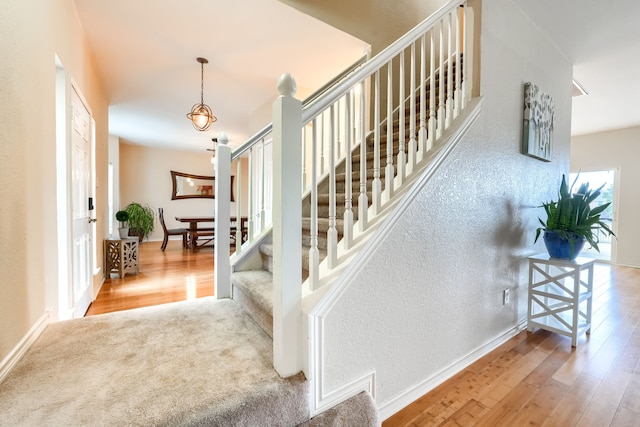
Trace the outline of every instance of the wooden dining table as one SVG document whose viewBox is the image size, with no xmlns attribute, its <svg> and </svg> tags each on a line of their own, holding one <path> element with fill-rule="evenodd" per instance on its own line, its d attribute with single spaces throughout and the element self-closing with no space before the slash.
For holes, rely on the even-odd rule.
<svg viewBox="0 0 640 427">
<path fill-rule="evenodd" d="M 195 249 L 213 241 L 215 234 L 215 227 L 201 227 L 200 224 L 205 223 L 215 224 L 215 220 L 214 216 L 183 216 L 174 218 L 180 222 L 189 224 L 188 231 L 189 229 L 190 247 Z M 242 216 L 240 218 L 242 237 L 243 242 L 247 236 L 247 231 L 248 217 Z M 230 229 L 231 233 L 231 237 L 235 242 L 237 222 L 237 217 L 231 217 L 231 225 Z M 198 246 L 198 239 L 202 237 L 207 240 Z"/>
</svg>

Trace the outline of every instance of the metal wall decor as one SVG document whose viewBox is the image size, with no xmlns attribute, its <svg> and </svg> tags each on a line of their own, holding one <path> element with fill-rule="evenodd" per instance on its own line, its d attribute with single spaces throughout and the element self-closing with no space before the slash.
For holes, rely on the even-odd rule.
<svg viewBox="0 0 640 427">
<path fill-rule="evenodd" d="M 524 86 L 524 105 L 523 146 L 523 154 L 545 161 L 551 161 L 552 147 L 552 137 L 554 113 L 554 102 L 551 96 L 541 91 L 539 87 L 529 81 Z"/>
</svg>

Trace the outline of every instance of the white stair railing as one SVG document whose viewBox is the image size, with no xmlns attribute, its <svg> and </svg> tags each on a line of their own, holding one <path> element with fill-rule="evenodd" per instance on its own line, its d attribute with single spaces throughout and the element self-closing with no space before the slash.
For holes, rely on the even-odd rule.
<svg viewBox="0 0 640 427">
<path fill-rule="evenodd" d="M 289 128 L 288 119 L 300 126 L 300 165 L 293 165 L 291 159 L 277 168 L 295 167 L 298 171 L 301 184 L 303 227 L 301 242 L 309 254 L 307 289 L 314 291 L 326 283 L 333 270 L 340 267 L 340 257 L 352 249 L 359 235 L 365 233 L 408 181 L 425 166 L 432 150 L 438 146 L 438 141 L 471 99 L 473 76 L 472 12 L 465 1 L 453 0 L 380 53 L 340 80 L 302 109 L 301 117 L 282 116 L 283 122 L 272 127 Z M 228 156 L 229 161 L 246 161 L 248 172 L 245 185 L 249 190 L 247 195 L 242 195 L 242 179 L 236 179 L 234 193 L 242 205 L 237 206 L 235 223 L 239 224 L 243 208 L 247 217 L 247 229 L 240 240 L 236 237 L 236 257 L 254 247 L 270 230 L 273 194 L 282 189 L 271 188 L 273 172 L 271 166 L 272 126 L 268 125 Z M 216 283 L 229 282 L 230 268 L 218 268 L 223 259 L 216 258 Z M 230 235 L 216 232 L 216 246 L 224 247 Z M 274 239 L 274 257 L 290 258 Z M 274 336 L 289 337 L 275 329 L 282 322 L 274 317 Z M 343 196 L 344 209 L 338 212 L 338 202 Z M 216 204 L 229 202 L 216 196 Z M 231 169 L 218 166 L 218 172 Z M 219 270 L 225 277 L 218 277 Z"/>
</svg>

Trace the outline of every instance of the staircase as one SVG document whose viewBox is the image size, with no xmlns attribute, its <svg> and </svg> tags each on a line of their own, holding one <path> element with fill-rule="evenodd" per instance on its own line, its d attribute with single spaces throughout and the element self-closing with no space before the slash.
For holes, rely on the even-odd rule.
<svg viewBox="0 0 640 427">
<path fill-rule="evenodd" d="M 466 2 L 449 3 L 409 33 L 328 90 L 324 95 L 302 109 L 301 116 L 296 117 L 293 98 L 288 98 L 287 90 L 281 90 L 283 116 L 281 122 L 268 126 L 232 153 L 224 144 L 218 146 L 218 184 L 220 189 L 227 187 L 222 170 L 242 155 L 249 158 L 249 183 L 248 206 L 239 206 L 230 216 L 248 215 L 250 222 L 248 240 L 238 247 L 230 259 L 225 258 L 227 232 L 223 221 L 217 221 L 216 244 L 216 296 L 232 296 L 274 342 L 274 348 L 285 354 L 298 353 L 306 358 L 289 366 L 288 373 L 301 368 L 311 384 L 321 381 L 313 365 L 322 355 L 305 357 L 319 337 L 305 335 L 314 333 L 313 328 L 305 329 L 305 319 L 324 295 L 328 295 L 344 272 L 416 184 L 428 178 L 472 120 L 470 110 L 478 108 L 471 98 L 472 68 L 473 50 L 462 47 L 472 45 L 467 25 L 472 19 L 465 8 Z M 288 188 L 300 192 L 302 216 L 297 220 L 282 225 L 300 229 L 299 249 L 284 253 L 275 246 L 270 225 L 265 223 L 265 181 L 271 179 L 264 166 L 267 147 L 273 137 L 273 144 L 297 144 L 302 147 L 302 190 L 296 182 Z M 310 388 L 311 414 L 317 414 L 354 395 L 329 399 L 313 384 Z M 279 275 L 285 283 L 274 282 L 274 272 L 283 270 L 286 265 L 300 266 L 300 275 Z M 278 141 L 276 126 L 285 134 L 288 125 L 303 131 L 290 141 Z M 222 206 L 227 197 L 218 193 L 216 219 L 229 207 Z M 291 161 L 273 158 L 273 166 L 286 168 Z M 291 323 L 301 318 L 301 328 L 289 330 Z M 274 350 L 274 366 L 285 364 Z M 241 188 L 239 181 L 235 193 L 240 194 Z M 293 81 L 284 85 L 295 86 Z"/>
</svg>

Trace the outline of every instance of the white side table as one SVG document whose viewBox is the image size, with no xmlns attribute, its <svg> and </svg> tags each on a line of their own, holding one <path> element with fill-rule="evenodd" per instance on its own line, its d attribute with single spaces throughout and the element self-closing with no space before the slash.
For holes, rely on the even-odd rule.
<svg viewBox="0 0 640 427">
<path fill-rule="evenodd" d="M 527 330 L 532 332 L 533 326 L 567 336 L 572 339 L 572 347 L 576 346 L 578 337 L 585 333 L 589 334 L 591 327 L 593 280 L 595 259 L 590 258 L 578 257 L 574 260 L 564 260 L 553 258 L 545 253 L 529 256 L 528 324 Z"/>
<path fill-rule="evenodd" d="M 105 267 L 106 277 L 109 278 L 112 272 L 117 272 L 122 279 L 126 273 L 138 274 L 138 238 L 137 238 L 116 239 L 105 239 L 104 243 L 105 263 Z"/>
</svg>

